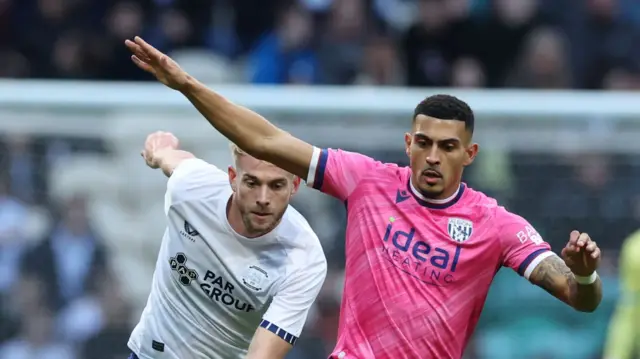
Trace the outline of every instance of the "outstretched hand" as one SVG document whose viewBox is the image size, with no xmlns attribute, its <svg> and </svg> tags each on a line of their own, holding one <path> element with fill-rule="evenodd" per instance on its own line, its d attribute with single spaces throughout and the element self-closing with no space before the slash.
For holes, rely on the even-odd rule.
<svg viewBox="0 0 640 359">
<path fill-rule="evenodd" d="M 575 230 L 571 232 L 569 241 L 561 253 L 563 259 L 574 275 L 581 276 L 589 276 L 598 268 L 601 258 L 601 252 L 595 241 L 592 240 L 587 233 L 581 233 Z"/>
<path fill-rule="evenodd" d="M 149 167 L 155 169 L 160 166 L 158 153 L 165 150 L 176 150 L 179 146 L 179 139 L 170 132 L 158 131 L 149 135 L 146 139 L 143 150 L 141 151 L 141 155 Z"/>
<path fill-rule="evenodd" d="M 182 90 L 186 85 L 189 75 L 173 60 L 168 56 L 155 48 L 146 42 L 141 38 L 136 36 L 133 41 L 126 39 L 125 44 L 133 54 L 131 57 L 132 61 L 141 69 L 155 76 L 158 81 L 175 90 Z"/>
</svg>

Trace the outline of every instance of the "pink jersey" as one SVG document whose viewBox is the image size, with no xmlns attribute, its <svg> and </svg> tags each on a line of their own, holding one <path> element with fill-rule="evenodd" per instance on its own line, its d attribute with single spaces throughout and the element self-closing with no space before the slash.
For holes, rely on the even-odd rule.
<svg viewBox="0 0 640 359">
<path fill-rule="evenodd" d="M 337 359 L 460 359 L 478 321 L 494 274 L 503 266 L 510 267 L 526 278 L 541 260 L 553 254 L 550 247 L 527 221 L 498 205 L 495 200 L 462 184 L 457 193 L 447 200 L 428 200 L 415 191 L 410 183 L 411 168 L 378 162 L 364 155 L 338 150 L 315 148 L 307 181 L 309 185 L 344 202 L 348 212 L 346 243 L 346 274 L 337 343 L 331 357 Z"/>
</svg>

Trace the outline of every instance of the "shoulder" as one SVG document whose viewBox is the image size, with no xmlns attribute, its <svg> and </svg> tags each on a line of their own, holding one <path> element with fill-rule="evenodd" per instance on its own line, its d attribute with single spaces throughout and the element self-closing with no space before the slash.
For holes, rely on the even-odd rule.
<svg viewBox="0 0 640 359">
<path fill-rule="evenodd" d="M 293 206 L 289 205 L 282 219 L 282 223 L 278 227 L 277 232 L 278 241 L 287 247 L 294 248 L 298 248 L 304 250 L 316 250 L 321 247 L 319 239 L 317 235 L 303 215 L 296 210 Z"/>
<path fill-rule="evenodd" d="M 221 170 L 216 166 L 196 158 L 183 160 L 174 170 L 167 182 L 167 204 L 175 204 L 179 202 L 207 198 L 212 198 L 218 196 L 226 196 L 230 190 L 227 173 Z"/>
<path fill-rule="evenodd" d="M 495 199 L 482 192 L 466 187 L 462 200 L 466 210 L 471 212 L 473 217 L 482 222 L 490 223 L 496 232 L 500 233 L 504 228 L 509 228 L 513 225 L 521 226 L 529 223 L 521 216 L 508 210 Z"/>
<path fill-rule="evenodd" d="M 464 184 L 464 192 L 461 198 L 461 204 L 474 212 L 472 213 L 478 214 L 484 217 L 491 217 L 491 219 L 502 216 L 509 212 L 499 204 L 497 200 L 480 191 L 474 189 Z"/>
<path fill-rule="evenodd" d="M 305 267 L 312 263 L 321 264 L 326 268 L 326 261 L 323 249 L 319 239 L 317 235 L 308 222 L 293 206 L 289 206 L 278 229 L 277 235 L 279 243 L 285 247 L 289 261 L 289 265 L 293 267 Z"/>
</svg>

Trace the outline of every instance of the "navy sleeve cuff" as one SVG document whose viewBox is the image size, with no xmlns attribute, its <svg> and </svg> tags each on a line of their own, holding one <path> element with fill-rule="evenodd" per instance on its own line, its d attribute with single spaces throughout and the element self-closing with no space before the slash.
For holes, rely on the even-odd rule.
<svg viewBox="0 0 640 359">
<path fill-rule="evenodd" d="M 264 328 L 275 334 L 288 343 L 292 345 L 294 345 L 298 338 L 295 336 L 282 329 L 273 323 L 269 321 L 263 319 L 260 324 L 260 327 Z"/>
</svg>

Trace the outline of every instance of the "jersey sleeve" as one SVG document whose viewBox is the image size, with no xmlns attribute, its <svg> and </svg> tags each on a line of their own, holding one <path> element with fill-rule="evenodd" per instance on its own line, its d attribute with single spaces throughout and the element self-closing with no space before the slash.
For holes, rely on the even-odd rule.
<svg viewBox="0 0 640 359">
<path fill-rule="evenodd" d="M 272 302 L 263 317 L 260 326 L 274 333 L 293 346 L 301 333 L 312 305 L 321 289 L 326 276 L 327 270 L 326 258 L 320 247 L 317 251 L 313 251 L 312 258 L 305 258 L 304 262 L 292 270 L 288 276 L 281 285 Z"/>
<path fill-rule="evenodd" d="M 503 208 L 499 206 L 496 219 L 499 221 L 499 235 L 502 253 L 502 265 L 512 269 L 527 279 L 539 263 L 547 257 L 555 255 L 550 249 L 550 245 L 542 239 L 540 235 L 530 223 L 520 216 L 509 212 Z"/>
<path fill-rule="evenodd" d="M 385 167 L 384 164 L 369 157 L 361 154 L 347 151 L 331 149 L 322 149 L 315 147 L 313 153 L 306 181 L 308 186 L 330 195 L 344 202 L 354 190 L 364 175 L 373 171 L 379 170 Z"/>
<path fill-rule="evenodd" d="M 614 314 L 610 322 L 604 350 L 604 359 L 631 359 L 635 349 L 640 351 L 640 263 L 637 259 L 640 252 L 640 232 L 637 232 L 627 239 L 621 250 L 619 271 L 620 281 L 620 297 Z"/>
<path fill-rule="evenodd" d="M 165 196 L 165 213 L 167 213 L 170 207 L 179 203 L 201 198 L 212 194 L 212 189 L 219 187 L 221 183 L 228 182 L 228 175 L 217 167 L 200 159 L 192 158 L 183 161 L 175 168 L 167 183 L 167 188 Z"/>
</svg>

